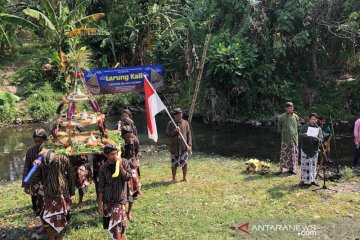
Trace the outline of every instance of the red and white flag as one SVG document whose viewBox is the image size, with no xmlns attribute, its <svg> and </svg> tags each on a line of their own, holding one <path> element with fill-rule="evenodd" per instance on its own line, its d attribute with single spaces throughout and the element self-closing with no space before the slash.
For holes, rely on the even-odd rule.
<svg viewBox="0 0 360 240">
<path fill-rule="evenodd" d="M 157 142 L 158 138 L 155 116 L 157 114 L 166 108 L 165 106 L 158 95 L 149 81 L 145 75 L 144 77 L 144 86 L 145 96 L 146 114 L 148 133 L 149 139 L 151 139 Z"/>
</svg>

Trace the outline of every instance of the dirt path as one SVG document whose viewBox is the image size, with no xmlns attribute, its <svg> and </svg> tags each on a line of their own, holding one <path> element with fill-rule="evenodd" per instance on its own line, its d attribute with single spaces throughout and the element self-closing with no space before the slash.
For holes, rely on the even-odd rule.
<svg viewBox="0 0 360 240">
<path fill-rule="evenodd" d="M 12 75 L 13 76 L 16 72 L 16 70 L 23 67 L 25 65 L 21 64 L 13 64 L 13 65 L 1 69 L 0 74 L 0 90 L 10 92 L 14 94 L 18 94 L 22 91 L 21 87 L 13 85 L 11 82 Z"/>
</svg>

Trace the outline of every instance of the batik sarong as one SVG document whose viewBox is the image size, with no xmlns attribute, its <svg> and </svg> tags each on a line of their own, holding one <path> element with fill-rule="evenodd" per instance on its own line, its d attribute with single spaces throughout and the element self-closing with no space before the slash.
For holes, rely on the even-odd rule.
<svg viewBox="0 0 360 240">
<path fill-rule="evenodd" d="M 68 222 L 70 219 L 70 212 L 71 200 L 68 198 L 61 195 L 62 196 L 54 197 L 44 197 L 44 208 L 42 216 L 43 221 L 45 225 L 47 224 L 51 226 L 55 231 L 59 233 L 67 226 Z"/>
<path fill-rule="evenodd" d="M 129 181 L 128 182 L 128 197 L 129 202 L 133 202 L 137 197 L 140 192 L 141 185 L 140 180 L 138 173 L 139 163 L 139 159 L 135 157 L 129 159 L 132 175 Z"/>
<path fill-rule="evenodd" d="M 295 171 L 297 166 L 298 158 L 298 145 L 294 143 L 289 145 L 283 142 L 281 144 L 280 162 L 280 166 L 289 170 L 290 171 Z"/>
<path fill-rule="evenodd" d="M 119 204 L 104 203 L 104 208 L 103 227 L 109 231 L 110 236 L 112 240 L 117 240 L 121 238 L 121 236 L 125 234 L 125 231 L 127 227 L 127 218 L 126 214 L 125 205 Z"/>
<path fill-rule="evenodd" d="M 183 152 L 185 153 L 179 154 L 179 156 L 172 155 L 171 157 L 172 167 L 183 167 L 187 166 L 188 156 L 188 152 Z"/>
<path fill-rule="evenodd" d="M 318 158 L 318 154 L 317 152 L 314 156 L 310 157 L 302 151 L 301 152 L 301 181 L 308 182 L 315 182 L 315 180 L 317 172 L 316 171 Z"/>
</svg>

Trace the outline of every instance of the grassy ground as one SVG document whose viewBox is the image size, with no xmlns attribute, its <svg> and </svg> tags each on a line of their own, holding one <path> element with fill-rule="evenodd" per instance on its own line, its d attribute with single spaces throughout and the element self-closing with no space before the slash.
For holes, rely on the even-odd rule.
<svg viewBox="0 0 360 240">
<path fill-rule="evenodd" d="M 127 232 L 128 239 L 286 239 L 354 239 L 360 236 L 360 225 L 358 220 L 360 216 L 360 193 L 343 193 L 317 192 L 311 191 L 314 187 L 298 189 L 299 176 L 290 176 L 278 177 L 272 174 L 262 176 L 258 175 L 249 175 L 244 172 L 245 164 L 241 159 L 232 159 L 210 156 L 192 156 L 190 164 L 189 177 L 190 183 L 169 184 L 169 167 L 168 156 L 162 153 L 143 157 L 141 167 L 143 194 L 134 207 L 134 221 L 130 223 Z M 19 182 L 3 183 L 0 187 L 0 238 L 11 239 L 29 239 L 35 227 L 34 218 L 30 209 L 30 198 L 22 192 Z M 67 233 L 66 239 L 108 239 L 108 233 L 102 229 L 102 223 L 97 214 L 94 190 L 92 185 L 90 195 L 85 196 L 85 205 L 81 209 L 74 204 L 71 227 Z M 260 231 L 253 228 L 259 225 L 301 225 L 297 231 Z M 249 223 L 249 235 L 239 231 L 237 227 L 245 223 Z M 301 232 L 304 226 L 308 227 L 314 224 L 316 236 L 313 231 Z M 313 236 L 298 236 L 302 233 Z"/>
</svg>

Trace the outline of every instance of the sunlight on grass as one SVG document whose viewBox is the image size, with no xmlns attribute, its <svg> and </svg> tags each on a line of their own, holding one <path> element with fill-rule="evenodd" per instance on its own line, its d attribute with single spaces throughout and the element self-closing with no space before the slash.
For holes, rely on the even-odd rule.
<svg viewBox="0 0 360 240">
<path fill-rule="evenodd" d="M 235 228 L 245 221 L 254 222 L 257 218 L 260 222 L 269 219 L 276 219 L 280 222 L 296 221 L 317 222 L 320 226 L 323 220 L 323 227 L 318 232 L 330 233 L 325 227 L 338 219 L 339 224 L 348 222 L 350 224 L 360 217 L 360 195 L 355 193 L 343 194 L 330 194 L 311 191 L 312 187 L 307 189 L 298 189 L 299 176 L 277 177 L 273 174 L 263 175 L 245 174 L 245 162 L 241 159 L 231 159 L 222 157 L 194 155 L 190 160 L 189 173 L 189 183 L 170 184 L 170 167 L 167 154 L 144 155 L 141 161 L 142 189 L 142 195 L 134 206 L 134 220 L 130 223 L 127 232 L 127 239 L 241 239 L 245 237 Z M 23 193 L 19 182 L 2 184 L 1 188 L 0 225 L 1 229 L 9 229 L 8 234 L 14 233 L 20 229 L 26 228 L 26 235 L 19 239 L 29 239 L 34 224 L 30 224 L 33 219 L 30 207 L 30 198 Z M 71 227 L 66 235 L 66 239 L 108 239 L 108 232 L 102 229 L 102 223 L 97 214 L 94 188 L 92 184 L 89 194 L 85 196 L 85 204 L 81 209 L 75 204 L 73 208 Z M 251 234 L 252 239 L 264 239 L 264 236 L 275 237 L 272 233 L 260 233 Z M 277 236 L 281 239 L 292 239 L 287 235 L 283 237 Z M 351 230 L 360 230 L 352 225 Z M 178 179 L 182 178 L 179 172 Z"/>
</svg>

